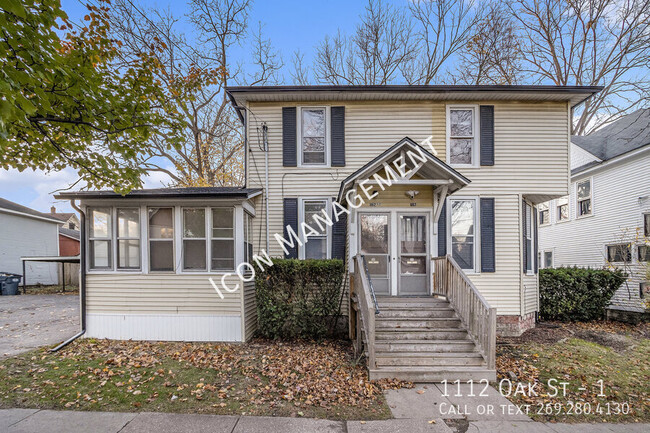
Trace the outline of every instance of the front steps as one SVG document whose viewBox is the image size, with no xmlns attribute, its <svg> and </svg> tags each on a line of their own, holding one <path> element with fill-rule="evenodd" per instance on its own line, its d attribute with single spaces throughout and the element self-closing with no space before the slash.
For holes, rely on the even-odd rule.
<svg viewBox="0 0 650 433">
<path fill-rule="evenodd" d="M 487 363 L 463 327 L 455 311 L 446 300 L 432 297 L 381 297 L 377 299 L 380 313 L 375 316 L 375 367 L 369 369 L 370 379 L 393 378 L 418 382 L 460 381 L 486 379 L 496 381 L 496 371 L 487 369 Z"/>
</svg>

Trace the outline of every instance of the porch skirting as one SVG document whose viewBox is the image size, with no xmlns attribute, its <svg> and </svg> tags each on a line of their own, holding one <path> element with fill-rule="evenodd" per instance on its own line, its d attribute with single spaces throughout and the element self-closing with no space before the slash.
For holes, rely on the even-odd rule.
<svg viewBox="0 0 650 433">
<path fill-rule="evenodd" d="M 169 341 L 211 341 L 238 342 L 242 341 L 242 321 L 240 315 L 227 316 L 223 315 L 191 315 L 169 314 L 162 315 L 132 314 L 88 314 L 85 337 L 92 338 L 102 338 L 122 340 Z"/>
</svg>

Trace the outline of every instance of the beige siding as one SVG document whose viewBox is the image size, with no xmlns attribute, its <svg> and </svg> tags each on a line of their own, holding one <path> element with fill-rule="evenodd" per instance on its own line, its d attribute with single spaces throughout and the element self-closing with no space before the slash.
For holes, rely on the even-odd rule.
<svg viewBox="0 0 650 433">
<path fill-rule="evenodd" d="M 244 337 L 245 341 L 249 341 L 253 337 L 255 332 L 257 329 L 257 309 L 255 293 L 255 281 L 252 281 L 244 283 L 243 301 L 244 315 Z"/>
<path fill-rule="evenodd" d="M 227 285 L 234 288 L 236 284 L 240 284 L 240 289 L 233 293 L 222 291 L 225 299 L 221 299 L 207 278 L 212 277 L 218 285 L 222 276 L 218 275 L 139 274 L 101 274 L 89 273 L 86 280 L 87 302 L 87 310 L 89 314 L 117 313 L 128 314 L 175 314 L 240 316 L 241 312 L 241 283 L 236 275 L 225 280 Z"/>
</svg>

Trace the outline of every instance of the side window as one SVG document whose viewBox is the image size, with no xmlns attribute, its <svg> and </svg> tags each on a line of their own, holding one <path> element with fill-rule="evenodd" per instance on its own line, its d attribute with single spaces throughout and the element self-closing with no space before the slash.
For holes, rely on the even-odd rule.
<svg viewBox="0 0 650 433">
<path fill-rule="evenodd" d="M 607 258 L 608 262 L 613 263 L 629 263 L 632 257 L 630 244 L 614 244 L 607 246 Z"/>
<path fill-rule="evenodd" d="M 206 237 L 205 208 L 183 208 L 182 212 L 183 216 L 182 247 L 183 251 L 183 270 L 207 270 L 206 261 L 206 245 L 207 239 Z"/>
<path fill-rule="evenodd" d="M 476 240 L 475 236 L 476 232 L 476 201 L 471 199 L 467 200 L 462 200 L 451 200 L 451 213 L 450 217 L 451 233 L 451 244 L 452 256 L 462 269 L 471 270 L 475 270 L 476 266 L 476 250 L 475 246 Z"/>
<path fill-rule="evenodd" d="M 234 208 L 212 208 L 212 215 L 211 246 L 211 264 L 210 268 L 212 271 L 225 270 L 231 270 L 235 268 L 235 251 L 234 228 Z"/>
<path fill-rule="evenodd" d="M 324 107 L 316 108 L 301 108 L 300 113 L 300 138 L 301 160 L 301 165 L 327 165 L 327 149 L 328 145 L 327 140 L 327 109 Z"/>
<path fill-rule="evenodd" d="M 140 208 L 117 208 L 116 212 L 117 222 L 117 269 L 130 269 L 132 270 L 140 268 Z"/>
<path fill-rule="evenodd" d="M 528 253 L 526 257 L 526 268 L 527 272 L 532 272 L 533 268 L 534 253 L 533 250 L 533 207 L 526 203 L 525 208 L 526 230 L 526 234 L 525 238 L 526 246 Z"/>
<path fill-rule="evenodd" d="M 562 197 L 556 201 L 556 217 L 558 222 L 564 221 L 568 221 L 570 217 L 569 210 L 569 201 L 568 197 Z"/>
<path fill-rule="evenodd" d="M 328 211 L 328 199 L 306 199 L 302 201 L 302 220 L 300 223 L 306 223 L 319 234 L 310 236 L 301 249 L 301 258 L 306 259 L 327 259 L 329 247 L 328 234 L 329 230 L 326 224 L 321 224 L 322 229 L 314 218 L 317 215 L 324 218 Z"/>
<path fill-rule="evenodd" d="M 592 211 L 592 194 L 591 181 L 592 180 L 588 179 L 577 183 L 576 189 L 577 205 L 577 217 L 591 215 Z"/>
<path fill-rule="evenodd" d="M 249 263 L 252 259 L 253 255 L 253 217 L 245 211 L 244 216 L 244 261 Z"/>
<path fill-rule="evenodd" d="M 543 203 L 538 205 L 539 218 L 539 222 L 540 226 L 542 225 L 546 225 L 550 224 L 550 220 L 549 203 L 547 202 L 548 203 Z"/>
<path fill-rule="evenodd" d="M 650 237 L 650 213 L 646 213 L 648 214 L 644 214 L 644 236 L 646 237 Z"/>
<path fill-rule="evenodd" d="M 476 134 L 476 109 L 473 107 L 450 107 L 448 111 L 448 123 L 449 161 L 450 165 L 465 166 L 472 166 L 476 165 L 476 142 L 475 138 Z"/>
<path fill-rule="evenodd" d="M 650 260 L 650 249 L 648 245 L 638 245 L 637 247 L 638 257 L 638 261 L 641 262 L 649 262 Z"/>
<path fill-rule="evenodd" d="M 543 267 L 546 268 L 552 268 L 553 266 L 553 251 L 551 250 L 547 250 L 549 251 L 544 251 L 544 258 Z"/>
<path fill-rule="evenodd" d="M 111 212 L 111 208 L 91 208 L 89 214 L 89 243 L 90 269 L 112 269 L 112 235 Z"/>
<path fill-rule="evenodd" d="M 149 267 L 150 271 L 175 271 L 174 252 L 174 241 L 173 208 L 168 208 L 148 208 L 148 217 L 149 257 Z"/>
</svg>

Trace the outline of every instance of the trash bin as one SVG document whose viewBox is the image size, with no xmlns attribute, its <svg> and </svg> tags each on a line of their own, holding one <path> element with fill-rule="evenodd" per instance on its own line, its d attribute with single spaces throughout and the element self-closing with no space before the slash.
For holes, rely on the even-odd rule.
<svg viewBox="0 0 650 433">
<path fill-rule="evenodd" d="M 19 293 L 18 287 L 22 277 L 21 275 L 3 272 L 0 272 L 0 281 L 1 295 L 18 295 Z"/>
</svg>

